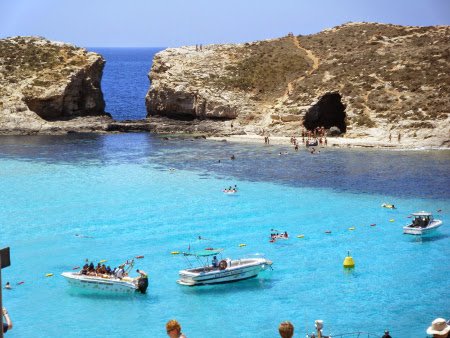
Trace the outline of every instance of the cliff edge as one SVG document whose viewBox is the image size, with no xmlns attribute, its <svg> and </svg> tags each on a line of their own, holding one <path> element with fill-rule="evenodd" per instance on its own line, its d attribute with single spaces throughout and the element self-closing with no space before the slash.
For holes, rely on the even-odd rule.
<svg viewBox="0 0 450 338">
<path fill-rule="evenodd" d="M 148 115 L 159 131 L 205 132 L 215 136 L 246 135 L 266 135 L 283 136 L 298 135 L 304 127 L 311 129 L 320 126 L 337 127 L 346 139 L 371 138 L 375 141 L 387 140 L 389 136 L 414 139 L 418 146 L 450 147 L 450 77 L 450 26 L 417 27 L 370 23 L 348 23 L 316 34 L 305 36 L 288 35 L 277 39 L 241 44 L 194 46 L 166 49 L 156 55 L 149 76 L 152 83 L 146 98 Z"/>
<path fill-rule="evenodd" d="M 0 134 L 17 134 L 54 133 L 72 131 L 89 131 L 107 129 L 107 123 L 112 121 L 110 115 L 104 112 L 105 104 L 100 86 L 101 77 L 105 61 L 100 55 L 64 43 L 54 42 L 38 37 L 15 37 L 0 40 Z"/>
</svg>

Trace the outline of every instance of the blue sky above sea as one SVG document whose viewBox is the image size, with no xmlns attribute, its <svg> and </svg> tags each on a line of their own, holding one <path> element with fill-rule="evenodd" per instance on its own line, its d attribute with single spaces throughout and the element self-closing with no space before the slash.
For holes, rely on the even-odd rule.
<svg viewBox="0 0 450 338">
<path fill-rule="evenodd" d="M 139 0 L 128 2 L 113 0 L 88 1 L 18 0 L 12 1 L 0 0 L 0 38 L 21 35 L 36 35 L 85 47 L 174 47 L 185 45 L 220 43 L 238 43 L 273 38 L 286 35 L 289 31 L 295 34 L 311 34 L 350 21 L 357 22 L 361 21 L 424 26 L 450 24 L 450 2 L 445 0 L 422 0 L 336 1 L 332 0 L 306 1 L 302 0 L 260 1 L 253 0 L 245 1 L 235 0 L 223 1 L 195 0 L 191 1 L 171 0 L 162 2 Z"/>
</svg>

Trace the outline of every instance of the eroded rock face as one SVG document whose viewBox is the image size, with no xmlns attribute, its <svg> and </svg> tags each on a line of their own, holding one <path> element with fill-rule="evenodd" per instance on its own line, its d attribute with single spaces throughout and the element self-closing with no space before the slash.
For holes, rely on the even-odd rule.
<svg viewBox="0 0 450 338">
<path fill-rule="evenodd" d="M 304 125 L 309 131 L 322 126 L 329 130 L 332 127 L 337 127 L 342 132 L 346 133 L 346 118 L 345 107 L 341 101 L 341 97 L 339 93 L 327 93 L 319 99 L 319 101 L 310 108 L 306 113 L 304 117 Z"/>
<path fill-rule="evenodd" d="M 100 85 L 104 63 L 104 59 L 99 55 L 71 45 L 62 43 L 49 41 L 43 38 L 31 37 L 17 37 L 0 40 L 0 133 L 7 134 L 12 134 L 62 131 L 66 128 L 73 129 L 90 130 L 95 127 L 106 128 L 111 116 L 104 112 L 105 105 Z M 79 117 L 90 117 L 88 124 L 82 121 Z"/>
<path fill-rule="evenodd" d="M 450 83 L 448 75 L 450 71 L 450 26 L 420 27 L 390 25 L 371 23 L 350 23 L 307 36 L 289 36 L 277 39 L 244 44 L 207 46 L 200 50 L 193 46 L 168 49 L 157 54 L 150 75 L 152 83 L 146 98 L 148 117 L 158 115 L 176 119 L 182 117 L 196 120 L 215 119 L 221 123 L 220 134 L 267 134 L 285 136 L 299 133 L 305 124 L 310 129 L 312 119 L 307 116 L 317 115 L 317 123 L 327 125 L 336 116 L 335 125 L 350 138 L 367 135 L 386 140 L 391 131 L 437 147 L 448 142 L 450 133 Z M 326 105 L 329 93 L 337 93 L 345 110 L 339 108 L 336 114 L 324 111 L 321 107 Z M 186 125 L 180 124 L 179 131 L 183 131 Z"/>
</svg>

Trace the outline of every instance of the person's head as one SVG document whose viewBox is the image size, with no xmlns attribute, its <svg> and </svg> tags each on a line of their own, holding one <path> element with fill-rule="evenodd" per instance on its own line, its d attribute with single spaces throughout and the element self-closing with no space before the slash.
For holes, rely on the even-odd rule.
<svg viewBox="0 0 450 338">
<path fill-rule="evenodd" d="M 177 320 L 171 319 L 173 320 L 169 320 L 166 324 L 166 331 L 168 336 L 172 338 L 178 338 L 181 332 L 181 327 Z"/>
<path fill-rule="evenodd" d="M 433 320 L 432 325 L 427 329 L 426 333 L 430 335 L 431 335 L 432 333 L 433 337 L 440 338 L 445 338 L 449 336 L 450 329 L 450 325 L 446 323 L 445 319 L 441 318 L 436 318 L 438 319 Z"/>
<path fill-rule="evenodd" d="M 217 257 L 215 256 L 213 256 L 213 259 L 217 259 Z"/>
<path fill-rule="evenodd" d="M 285 322 L 280 323 L 279 328 L 279 333 L 282 338 L 290 338 L 293 336 L 294 332 L 294 327 L 292 323 L 288 321 L 283 321 Z"/>
</svg>

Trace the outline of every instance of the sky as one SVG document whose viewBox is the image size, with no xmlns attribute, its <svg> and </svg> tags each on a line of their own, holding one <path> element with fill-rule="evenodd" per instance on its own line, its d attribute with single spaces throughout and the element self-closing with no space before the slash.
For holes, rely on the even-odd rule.
<svg viewBox="0 0 450 338">
<path fill-rule="evenodd" d="M 83 47 L 175 47 L 187 45 L 219 43 L 239 43 L 280 37 L 289 33 L 307 35 L 348 22 L 375 22 L 417 26 L 450 25 L 450 0 L 221 0 L 31 0 L 0 0 L 0 37 L 37 35 L 53 40 L 68 42 Z"/>
</svg>

